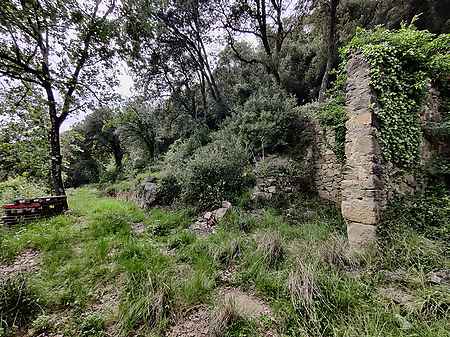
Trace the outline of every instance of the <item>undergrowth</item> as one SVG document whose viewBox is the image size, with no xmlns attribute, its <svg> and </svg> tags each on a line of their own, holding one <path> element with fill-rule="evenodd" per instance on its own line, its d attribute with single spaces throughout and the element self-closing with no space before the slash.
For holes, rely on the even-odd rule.
<svg viewBox="0 0 450 337">
<path fill-rule="evenodd" d="M 324 204 L 315 198 L 299 194 L 288 209 L 243 209 L 236 207 L 218 224 L 216 232 L 206 237 L 195 236 L 187 227 L 193 221 L 190 210 L 172 210 L 154 209 L 146 213 L 129 203 L 102 197 L 94 189 L 84 188 L 70 192 L 69 199 L 71 210 L 68 214 L 2 231 L 0 256 L 4 262 L 11 261 L 26 248 L 36 249 L 40 255 L 39 271 L 26 276 L 27 290 L 24 300 L 36 304 L 32 312 L 23 316 L 23 324 L 36 334 L 46 331 L 58 331 L 75 336 L 104 336 L 108 329 L 118 336 L 164 334 L 180 315 L 200 306 L 220 309 L 218 291 L 223 287 L 234 287 L 251 293 L 268 303 L 273 313 L 273 320 L 262 322 L 234 313 L 229 304 L 216 312 L 226 324 L 209 328 L 218 336 L 257 336 L 268 329 L 284 336 L 447 336 L 449 331 L 448 310 L 450 301 L 445 286 L 432 284 L 428 281 L 430 272 L 450 268 L 443 237 L 436 238 L 447 218 L 434 207 L 445 213 L 444 199 L 428 194 L 409 201 L 412 213 L 398 212 L 402 206 L 393 209 L 383 237 L 393 237 L 383 241 L 377 253 L 350 254 L 344 237 L 345 225 L 334 205 Z M 412 309 L 380 295 L 385 288 L 406 292 L 413 297 Z M 137 222 L 145 225 L 145 232 L 137 234 L 132 229 Z M 400 281 L 387 278 L 387 271 L 403 275 Z M 62 324 L 55 321 L 62 309 L 66 318 Z M 9 298 L 17 298 L 17 291 L 8 291 Z M 222 278 L 225 272 L 231 275 L 226 279 Z M 34 307 L 21 305 L 21 310 Z M 12 322 L 8 317 L 8 329 Z"/>
</svg>

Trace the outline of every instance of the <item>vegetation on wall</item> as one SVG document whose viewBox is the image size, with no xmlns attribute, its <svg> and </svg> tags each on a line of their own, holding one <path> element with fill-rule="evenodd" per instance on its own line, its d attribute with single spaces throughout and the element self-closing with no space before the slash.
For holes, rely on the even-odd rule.
<svg viewBox="0 0 450 337">
<path fill-rule="evenodd" d="M 348 119 L 346 110 L 345 109 L 345 103 L 344 99 L 342 95 L 335 97 L 329 100 L 320 106 L 317 116 L 320 124 L 325 130 L 325 131 L 329 130 L 334 132 L 334 145 L 331 147 L 336 156 L 341 163 L 345 163 L 345 148 L 346 126 L 345 124 Z"/>
<path fill-rule="evenodd" d="M 384 28 L 378 28 L 373 31 L 358 30 L 355 36 L 343 52 L 347 59 L 354 52 L 361 51 L 370 65 L 371 85 L 377 96 L 378 106 L 373 107 L 380 125 L 380 141 L 384 158 L 402 168 L 411 168 L 418 164 L 422 131 L 419 114 L 424 107 L 427 90 L 432 80 L 446 77 L 450 72 L 450 34 L 435 35 L 426 31 L 420 31 L 411 26 L 404 26 L 396 31 L 391 31 Z"/>
</svg>

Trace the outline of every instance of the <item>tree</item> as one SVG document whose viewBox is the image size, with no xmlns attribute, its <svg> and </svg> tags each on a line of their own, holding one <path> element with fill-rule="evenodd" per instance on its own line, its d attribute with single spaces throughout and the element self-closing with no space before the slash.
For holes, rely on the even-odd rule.
<svg viewBox="0 0 450 337">
<path fill-rule="evenodd" d="M 272 75 L 277 84 L 281 84 L 280 65 L 280 55 L 286 38 L 300 22 L 302 16 L 308 14 L 311 1 L 306 0 L 302 0 L 298 2 L 297 10 L 294 10 L 293 1 L 279 0 L 237 0 L 230 6 L 228 1 L 218 1 L 218 8 L 221 15 L 223 27 L 227 34 L 229 44 L 239 59 L 247 63 L 259 63 L 264 65 L 268 73 Z M 264 53 L 264 57 L 247 58 L 241 54 L 236 46 L 236 39 L 241 38 L 247 34 L 258 40 L 261 44 Z"/>
<path fill-rule="evenodd" d="M 319 93 L 319 101 L 323 101 L 325 97 L 325 92 L 328 86 L 329 82 L 329 75 L 336 61 L 337 47 L 337 38 L 336 34 L 337 20 L 337 8 L 339 4 L 339 0 L 327 0 L 323 5 L 326 7 L 328 15 L 327 16 L 327 26 L 328 30 L 327 37 L 325 40 L 327 45 L 327 61 L 324 74 L 322 80 L 321 87 Z"/>
<path fill-rule="evenodd" d="M 51 163 L 51 174 L 53 189 L 57 195 L 65 194 L 61 173 L 60 127 L 69 115 L 85 105 L 87 96 L 98 97 L 96 89 L 101 89 L 104 85 L 98 81 L 99 66 L 111 59 L 113 52 L 110 39 L 115 27 L 111 20 L 115 4 L 114 0 L 97 0 L 92 2 L 79 0 L 3 0 L 0 4 L 0 75 L 11 84 L 31 84 L 42 91 L 35 94 L 45 96 L 50 125 L 49 130 L 49 139 Z"/>
<path fill-rule="evenodd" d="M 86 117 L 83 127 L 85 135 L 87 141 L 93 149 L 92 152 L 99 154 L 99 157 L 105 157 L 101 155 L 104 154 L 107 156 L 112 155 L 114 159 L 116 171 L 117 175 L 122 172 L 123 164 L 124 151 L 121 145 L 119 134 L 114 122 L 116 115 L 113 109 L 107 108 L 99 108 Z"/>
<path fill-rule="evenodd" d="M 20 175 L 30 176 L 34 178 L 48 182 L 49 162 L 49 155 L 47 138 L 49 121 L 46 117 L 46 103 L 41 99 L 34 97 L 32 93 L 32 88 L 15 87 L 0 92 L 0 181 Z M 18 96 L 21 96 L 20 105 L 16 105 Z"/>
<path fill-rule="evenodd" d="M 130 63 L 145 84 L 143 88 L 147 88 L 149 84 L 154 85 L 163 84 L 162 90 L 157 91 L 158 95 L 166 93 L 174 94 L 181 89 L 186 93 L 192 93 L 194 84 L 199 85 L 202 99 L 203 110 L 207 110 L 207 92 L 218 105 L 224 105 L 223 97 L 214 74 L 209 47 L 213 38 L 212 34 L 215 27 L 215 19 L 212 13 L 211 0 L 171 0 L 163 2 L 153 2 L 149 0 L 126 0 L 124 4 L 124 13 L 127 18 L 125 44 L 125 49 L 128 53 Z M 194 100 L 187 108 L 195 110 L 199 104 Z M 190 99 L 196 99 L 194 95 L 190 95 Z M 141 69 L 147 69 L 143 74 Z"/>
</svg>

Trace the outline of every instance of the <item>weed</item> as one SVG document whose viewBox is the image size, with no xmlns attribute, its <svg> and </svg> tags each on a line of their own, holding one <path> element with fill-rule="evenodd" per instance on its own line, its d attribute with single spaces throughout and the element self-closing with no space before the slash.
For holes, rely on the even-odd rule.
<svg viewBox="0 0 450 337">
<path fill-rule="evenodd" d="M 208 302 L 210 299 L 210 295 L 216 284 L 214 278 L 206 272 L 202 271 L 196 271 L 187 280 L 182 280 L 182 284 L 180 284 L 181 292 L 181 296 L 184 303 L 188 305 L 191 305 Z"/>
<path fill-rule="evenodd" d="M 120 314 L 119 319 L 119 330 L 121 335 L 127 335 L 133 329 L 140 325 L 146 328 L 152 329 L 156 327 L 160 324 L 165 321 L 170 312 L 171 304 L 171 289 L 170 284 L 165 283 L 163 278 L 150 271 L 145 272 L 129 274 L 119 307 Z"/>
<path fill-rule="evenodd" d="M 13 327 L 23 327 L 30 323 L 40 309 L 39 300 L 30 288 L 26 279 L 22 274 L 17 276 L 0 280 L 0 327 L 5 331 L 7 331 Z"/>
<path fill-rule="evenodd" d="M 41 315 L 40 315 L 33 321 L 31 325 L 34 332 L 35 333 L 40 333 L 48 331 L 51 327 L 52 325 L 51 321 L 50 316 L 43 314 Z"/>
<path fill-rule="evenodd" d="M 296 265 L 296 270 L 290 272 L 288 279 L 288 287 L 292 304 L 295 309 L 306 316 L 309 320 L 316 321 L 317 319 L 317 315 L 314 301 L 320 296 L 319 287 L 316 282 L 314 272 L 311 265 L 306 265 L 303 261 L 299 260 Z"/>
<path fill-rule="evenodd" d="M 83 317 L 82 317 L 81 321 L 79 325 L 80 335 L 82 337 L 102 337 L 106 335 L 105 328 L 105 322 L 103 318 L 97 314 L 89 314 Z"/>
<path fill-rule="evenodd" d="M 329 264 L 341 269 L 349 268 L 351 269 L 357 266 L 358 262 L 355 255 L 351 251 L 347 240 L 337 235 L 333 235 L 321 244 L 320 254 L 324 261 Z"/>
</svg>

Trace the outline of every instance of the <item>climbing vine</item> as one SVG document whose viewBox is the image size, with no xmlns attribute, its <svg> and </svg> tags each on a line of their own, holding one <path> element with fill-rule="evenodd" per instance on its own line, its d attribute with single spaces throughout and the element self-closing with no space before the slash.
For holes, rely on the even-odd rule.
<svg viewBox="0 0 450 337">
<path fill-rule="evenodd" d="M 334 144 L 331 148 L 340 162 L 345 162 L 345 144 L 346 128 L 345 124 L 348 118 L 345 109 L 345 101 L 343 95 L 338 95 L 330 100 L 320 107 L 318 115 L 318 119 L 321 126 L 326 130 L 330 129 L 335 132 L 335 140 Z"/>
<path fill-rule="evenodd" d="M 352 52 L 358 51 L 362 52 L 370 66 L 371 76 L 371 85 L 377 96 L 378 106 L 373 107 L 380 125 L 380 141 L 384 158 L 402 168 L 411 168 L 415 166 L 419 159 L 422 131 L 419 113 L 424 104 L 428 86 L 432 80 L 448 77 L 450 73 L 450 34 L 435 35 L 426 31 L 419 31 L 411 26 L 404 26 L 395 32 L 380 27 L 373 31 L 359 30 L 346 48 L 342 49 L 342 55 L 348 60 Z"/>
</svg>

